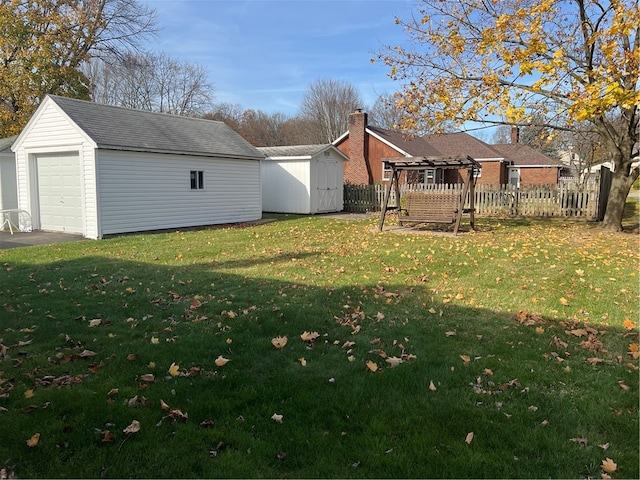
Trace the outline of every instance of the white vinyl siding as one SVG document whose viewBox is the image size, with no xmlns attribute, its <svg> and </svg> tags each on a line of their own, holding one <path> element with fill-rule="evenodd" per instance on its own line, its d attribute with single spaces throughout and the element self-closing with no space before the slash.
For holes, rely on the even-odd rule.
<svg viewBox="0 0 640 480">
<path fill-rule="evenodd" d="M 306 214 L 311 213 L 310 170 L 311 164 L 309 160 L 277 161 L 267 159 L 262 162 L 262 177 L 263 203 L 262 207 L 265 212 Z"/>
<path fill-rule="evenodd" d="M 83 206 L 82 210 L 84 217 L 78 220 L 84 223 L 84 236 L 91 238 L 97 238 L 97 217 L 95 197 L 95 171 L 93 165 L 93 152 L 95 144 L 50 101 L 43 109 L 38 110 L 25 129 L 28 134 L 20 136 L 21 141 L 16 154 L 16 162 L 18 197 L 18 207 L 30 213 L 35 230 L 41 228 L 38 196 L 37 159 L 38 154 L 49 153 L 74 152 L 79 156 L 81 199 Z"/>
<path fill-rule="evenodd" d="M 99 181 L 99 192 L 101 235 L 127 232 L 260 220 L 262 212 L 261 203 L 260 162 L 256 160 L 244 160 L 130 152 L 122 152 L 99 150 L 97 154 L 97 173 Z M 191 190 L 190 171 L 202 171 L 206 182 L 206 189 Z"/>
</svg>

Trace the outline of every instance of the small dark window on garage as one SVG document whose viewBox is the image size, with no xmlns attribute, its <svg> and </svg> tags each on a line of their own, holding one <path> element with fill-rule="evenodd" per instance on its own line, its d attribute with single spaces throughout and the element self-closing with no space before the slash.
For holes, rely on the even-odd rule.
<svg viewBox="0 0 640 480">
<path fill-rule="evenodd" d="M 192 170 L 190 173 L 190 182 L 191 190 L 197 190 L 204 189 L 204 171 Z"/>
</svg>

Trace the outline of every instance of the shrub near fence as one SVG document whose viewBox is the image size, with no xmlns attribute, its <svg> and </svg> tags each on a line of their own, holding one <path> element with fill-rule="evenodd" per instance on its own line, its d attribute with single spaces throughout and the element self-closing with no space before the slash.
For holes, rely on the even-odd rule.
<svg viewBox="0 0 640 480">
<path fill-rule="evenodd" d="M 597 184 L 589 185 L 580 189 L 576 184 L 537 185 L 517 187 L 510 185 L 486 185 L 482 184 L 475 187 L 474 202 L 476 213 L 487 215 L 534 216 L 565 217 L 577 217 L 592 220 L 597 218 L 599 190 Z M 373 212 L 381 210 L 385 192 L 384 185 L 349 185 L 344 185 L 344 210 L 352 212 Z M 402 185 L 400 189 L 402 197 L 407 191 L 436 191 L 458 189 L 461 185 L 449 185 L 445 184 L 431 185 Z M 389 206 L 395 205 L 395 193 L 392 189 Z"/>
</svg>

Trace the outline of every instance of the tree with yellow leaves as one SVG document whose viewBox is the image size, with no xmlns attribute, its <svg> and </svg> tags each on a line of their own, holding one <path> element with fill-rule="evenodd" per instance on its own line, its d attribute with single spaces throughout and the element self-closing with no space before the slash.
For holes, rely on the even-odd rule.
<svg viewBox="0 0 640 480">
<path fill-rule="evenodd" d="M 0 137 L 19 133 L 46 94 L 55 94 L 88 100 L 91 88 L 87 79 L 80 67 L 93 55 L 120 53 L 129 48 L 135 48 L 146 36 L 154 34 L 156 21 L 155 12 L 133 0 L 0 0 Z"/>
<path fill-rule="evenodd" d="M 416 129 L 425 125 L 436 131 L 451 124 L 461 125 L 467 122 L 480 122 L 484 124 L 530 126 L 546 127 L 559 131 L 585 131 L 585 124 L 595 134 L 614 167 L 611 190 L 603 223 L 605 229 L 621 231 L 624 202 L 633 183 L 640 173 L 632 164 L 638 161 L 639 132 L 640 8 L 638 0 L 418 0 L 417 15 L 407 20 L 397 18 L 396 23 L 403 27 L 411 41 L 409 47 L 389 47 L 378 55 L 390 68 L 390 77 L 402 82 L 402 92 L 397 95 L 397 104 L 404 114 L 404 129 Z"/>
</svg>

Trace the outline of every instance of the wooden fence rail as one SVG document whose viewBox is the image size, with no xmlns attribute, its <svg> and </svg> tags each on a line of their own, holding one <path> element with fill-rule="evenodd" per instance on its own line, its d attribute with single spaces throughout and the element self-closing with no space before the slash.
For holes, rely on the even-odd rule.
<svg viewBox="0 0 640 480">
<path fill-rule="evenodd" d="M 540 185 L 517 187 L 510 185 L 488 185 L 480 184 L 475 187 L 474 205 L 478 214 L 491 215 L 568 217 L 575 217 L 593 220 L 598 219 L 599 185 L 595 184 L 581 187 L 574 184 Z M 351 212 L 371 212 L 380 211 L 384 196 L 384 185 L 354 185 L 346 184 L 344 188 L 344 210 Z M 461 185 L 436 184 L 406 185 L 401 186 L 401 197 L 408 191 L 437 191 L 462 189 Z M 391 191 L 390 206 L 395 205 L 395 192 Z"/>
</svg>

